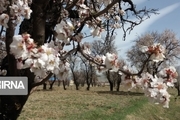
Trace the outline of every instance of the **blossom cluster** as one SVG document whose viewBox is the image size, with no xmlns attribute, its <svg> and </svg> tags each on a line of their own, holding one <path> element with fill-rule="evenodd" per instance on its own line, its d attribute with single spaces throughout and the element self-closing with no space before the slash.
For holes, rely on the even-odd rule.
<svg viewBox="0 0 180 120">
<path fill-rule="evenodd" d="M 175 82 L 178 80 L 176 80 L 177 74 L 176 69 L 172 66 L 170 66 L 170 67 L 162 69 L 160 72 L 160 76 L 159 77 L 151 75 L 152 74 L 146 73 L 144 73 L 140 76 L 142 77 L 134 76 L 125 76 L 125 77 L 122 82 L 124 85 L 129 87 L 129 90 L 133 88 L 142 88 L 142 89 L 147 97 L 153 102 L 159 104 L 159 103 L 163 104 L 163 107 L 169 108 L 170 95 L 167 90 L 169 87 L 173 87 Z"/>
<path fill-rule="evenodd" d="M 151 55 L 151 58 L 149 58 L 155 62 L 163 61 L 165 57 L 164 55 L 165 53 L 165 48 L 159 43 L 155 43 L 157 44 L 154 44 L 150 46 L 142 46 L 141 49 L 142 52 L 147 53 Z"/>
<path fill-rule="evenodd" d="M 80 37 L 79 35 L 74 36 L 76 37 L 73 36 L 74 28 L 79 28 L 82 24 L 82 23 L 86 25 L 90 30 L 92 36 L 95 37 L 97 36 L 100 37 L 102 32 L 106 31 L 105 30 L 103 23 L 104 21 L 108 19 L 111 20 L 111 27 L 116 29 L 121 27 L 121 16 L 125 15 L 125 11 L 124 10 L 119 8 L 119 3 L 115 4 L 105 13 L 101 15 L 96 17 L 92 17 L 91 19 L 87 20 L 85 19 L 99 12 L 103 9 L 107 7 L 107 5 L 111 4 L 112 0 L 105 1 L 103 0 L 96 0 L 97 4 L 86 4 L 86 1 L 84 0 L 80 0 L 75 4 L 73 9 L 77 12 L 78 12 L 76 17 L 74 18 L 70 18 L 69 20 L 69 15 L 72 15 L 64 8 L 62 8 L 61 13 L 61 19 L 62 19 L 60 23 L 56 25 L 56 26 L 55 30 L 57 34 L 57 38 L 64 41 L 66 44 L 69 43 L 70 40 L 74 40 L 78 42 L 81 41 L 82 32 Z M 69 0 L 69 4 L 73 4 L 73 1 Z"/>
<path fill-rule="evenodd" d="M 72 24 L 73 23 L 67 22 L 62 20 L 59 24 L 56 25 L 55 30 L 57 34 L 56 38 L 63 41 L 66 45 L 67 44 L 70 42 L 70 37 L 73 33 L 74 27 Z"/>
<path fill-rule="evenodd" d="M 177 74 L 176 69 L 172 66 L 168 67 L 170 68 L 165 68 L 160 71 L 160 75 L 163 79 L 164 77 L 164 79 L 167 84 L 167 86 L 172 87 L 174 87 L 174 83 L 178 81 L 176 79 L 178 76 L 178 72 Z"/>
<path fill-rule="evenodd" d="M 3 70 L 5 69 L 1 70 L 0 71 L 0 76 L 5 76 L 7 74 L 7 70 Z"/>
<path fill-rule="evenodd" d="M 1 2 L 0 7 L 0 13 L 4 13 L 2 12 L 6 11 L 7 6 L 9 5 L 9 1 L 5 0 L 0 0 L 0 4 Z"/>
<path fill-rule="evenodd" d="M 91 48 L 90 43 L 86 42 L 84 42 L 81 47 L 83 51 L 83 53 L 87 54 L 91 54 L 91 52 L 90 48 L 90 46 Z"/>
<path fill-rule="evenodd" d="M 8 7 L 9 3 L 8 1 L 1 0 L 0 3 L 1 1 L 0 10 L 0 25 L 4 26 L 4 27 L 8 28 L 7 22 L 8 24 L 10 17 L 11 15 L 11 17 L 14 21 L 14 22 L 16 25 L 20 23 L 22 21 L 22 17 L 28 19 L 30 18 L 32 11 L 29 6 L 30 3 L 31 5 L 32 1 L 30 0 L 14 0 L 12 1 L 12 5 L 9 6 L 11 10 L 11 14 L 10 16 L 7 14 L 2 12 L 6 11 L 7 7 Z"/>
<path fill-rule="evenodd" d="M 99 55 L 95 57 L 95 61 L 96 61 L 101 64 L 104 64 L 105 66 L 106 67 L 100 66 L 98 66 L 98 70 L 106 70 L 110 69 L 114 71 L 118 71 L 119 67 L 119 64 L 117 55 L 113 53 L 106 53 L 105 57 L 104 55 L 100 56 Z"/>
<path fill-rule="evenodd" d="M 8 28 L 8 26 L 9 16 L 6 14 L 4 13 L 0 15 L 0 25 L 5 26 L 3 27 Z"/>
<path fill-rule="evenodd" d="M 11 13 L 15 19 L 15 23 L 17 23 L 17 24 L 21 22 L 21 17 L 23 17 L 27 19 L 31 19 L 30 18 L 32 11 L 29 6 L 29 3 L 33 2 L 29 0 L 16 0 L 16 2 L 15 0 L 11 6 L 10 5 L 11 11 Z"/>
<path fill-rule="evenodd" d="M 54 49 L 55 47 L 53 43 L 53 41 L 49 44 L 47 43 L 39 47 L 35 44 L 33 39 L 32 38 L 31 39 L 29 34 L 24 34 L 20 35 L 16 35 L 13 37 L 13 41 L 10 45 L 10 50 L 17 60 L 17 68 L 20 69 L 30 68 L 31 72 L 35 72 L 33 73 L 38 76 L 43 77 L 48 73 L 46 72 L 51 72 L 57 75 L 58 76 L 62 76 L 62 71 L 67 72 L 68 70 L 69 65 L 65 62 L 60 60 L 58 51 Z"/>
</svg>

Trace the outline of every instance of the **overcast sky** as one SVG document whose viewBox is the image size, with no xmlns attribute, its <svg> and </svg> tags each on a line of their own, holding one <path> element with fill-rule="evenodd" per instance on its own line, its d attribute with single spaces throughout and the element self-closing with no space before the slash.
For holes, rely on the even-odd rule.
<svg viewBox="0 0 180 120">
<path fill-rule="evenodd" d="M 119 50 L 120 50 L 119 55 L 124 58 L 127 58 L 125 57 L 125 53 L 133 44 L 133 42 L 132 41 L 137 38 L 137 36 L 144 34 L 149 31 L 151 32 L 154 31 L 162 32 L 166 29 L 169 29 L 175 32 L 177 36 L 177 38 L 180 38 L 180 1 L 178 0 L 133 0 L 136 5 L 137 3 L 137 7 L 139 8 L 143 8 L 145 6 L 148 8 L 152 8 L 159 9 L 158 13 L 160 14 L 156 15 L 151 15 L 150 19 L 144 21 L 144 22 L 137 26 L 135 28 L 131 33 L 129 36 L 128 34 L 125 41 L 122 41 L 122 34 L 118 34 L 116 37 L 116 44 Z M 119 29 L 118 33 L 121 33 Z"/>
</svg>

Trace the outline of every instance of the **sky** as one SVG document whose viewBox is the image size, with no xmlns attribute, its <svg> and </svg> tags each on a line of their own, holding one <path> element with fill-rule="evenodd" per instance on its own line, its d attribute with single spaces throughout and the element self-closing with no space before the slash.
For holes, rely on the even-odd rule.
<svg viewBox="0 0 180 120">
<path fill-rule="evenodd" d="M 160 33 L 167 29 L 169 29 L 173 31 L 176 34 L 177 38 L 180 38 L 180 13 L 179 15 L 180 9 L 180 1 L 178 0 L 134 0 L 132 1 L 136 4 L 137 8 L 142 8 L 146 6 L 146 8 L 151 8 L 158 9 L 158 15 L 151 15 L 150 19 L 145 20 L 144 22 L 134 28 L 132 32 L 129 34 L 127 36 L 125 41 L 122 40 L 122 37 L 123 33 L 119 30 L 115 31 L 118 33 L 116 37 L 116 45 L 119 51 L 119 56 L 125 59 L 126 59 L 126 52 L 133 44 L 133 40 L 134 40 L 139 36 L 148 32 L 156 31 Z"/>
</svg>

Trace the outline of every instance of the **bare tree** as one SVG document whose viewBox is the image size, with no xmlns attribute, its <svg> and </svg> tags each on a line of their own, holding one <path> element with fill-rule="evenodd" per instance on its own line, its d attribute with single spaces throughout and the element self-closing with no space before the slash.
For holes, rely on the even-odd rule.
<svg viewBox="0 0 180 120">
<path fill-rule="evenodd" d="M 82 64 L 81 70 L 83 71 L 83 75 L 86 80 L 87 86 L 87 90 L 91 89 L 90 88 L 90 84 L 92 83 L 92 79 L 90 79 L 90 74 L 91 70 L 90 72 L 90 66 L 89 61 L 84 58 L 81 56 L 79 56 L 82 62 L 81 64 Z"/>
<path fill-rule="evenodd" d="M 115 45 L 115 40 L 114 42 L 115 38 L 115 35 L 111 36 L 112 37 L 107 36 L 105 37 L 100 40 L 94 40 L 92 43 L 92 54 L 95 55 L 104 55 L 108 52 L 113 53 L 117 53 L 117 49 Z"/>
<path fill-rule="evenodd" d="M 101 39 L 103 40 L 95 40 L 93 41 L 91 47 L 92 45 L 92 54 L 95 55 L 104 55 L 108 52 L 113 53 L 117 53 L 117 47 L 115 45 L 115 40 L 114 29 L 110 30 L 109 27 L 109 21 L 107 21 L 106 28 L 106 36 Z"/>
<path fill-rule="evenodd" d="M 72 77 L 74 81 L 76 88 L 76 90 L 79 90 L 79 87 L 78 76 L 76 72 L 78 70 L 77 66 L 78 67 L 80 66 L 76 65 L 80 63 L 78 59 L 78 56 L 72 55 L 69 56 L 70 67 L 72 75 Z"/>
<path fill-rule="evenodd" d="M 115 38 L 114 31 L 116 29 L 110 29 L 109 24 L 110 26 L 110 20 L 107 20 L 105 25 L 106 27 L 106 36 L 101 40 L 96 40 L 92 42 L 92 53 L 95 55 L 105 55 L 107 52 L 112 53 L 117 53 L 117 49 L 115 45 L 115 40 L 114 42 Z M 106 76 L 110 85 L 110 91 L 113 91 L 113 80 L 110 78 L 113 78 L 109 76 L 111 76 L 111 73 L 109 69 L 106 73 Z"/>
</svg>

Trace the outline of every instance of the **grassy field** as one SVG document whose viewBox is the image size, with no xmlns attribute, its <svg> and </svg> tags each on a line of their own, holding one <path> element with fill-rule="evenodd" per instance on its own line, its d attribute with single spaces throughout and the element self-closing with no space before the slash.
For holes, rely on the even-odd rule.
<svg viewBox="0 0 180 120">
<path fill-rule="evenodd" d="M 43 91 L 41 87 L 31 95 L 23 109 L 21 114 L 18 120 L 180 120 L 180 98 L 175 99 L 176 94 L 177 94 L 175 89 L 170 89 L 171 97 L 170 108 L 166 109 L 159 105 L 156 105 L 148 102 L 147 98 L 145 97 L 143 93 L 136 91 L 129 92 L 123 91 L 123 88 L 121 88 L 120 92 L 109 92 L 109 86 L 103 87 L 91 87 L 90 91 L 86 91 L 84 87 L 77 91 L 73 88 L 67 88 L 67 90 L 63 90 L 63 88 L 55 86 L 53 90 L 49 90 Z"/>
</svg>

